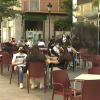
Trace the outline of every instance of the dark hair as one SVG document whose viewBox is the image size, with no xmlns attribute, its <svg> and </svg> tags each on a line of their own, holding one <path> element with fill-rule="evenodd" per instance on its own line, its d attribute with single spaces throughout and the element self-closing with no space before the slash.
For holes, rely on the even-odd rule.
<svg viewBox="0 0 100 100">
<path fill-rule="evenodd" d="M 71 46 L 70 41 L 68 39 L 65 44 L 67 47 L 70 46 Z"/>
<path fill-rule="evenodd" d="M 61 46 L 64 50 L 60 57 L 59 56 L 59 60 L 63 61 L 64 59 L 64 61 L 67 60 L 71 60 L 71 57 L 67 49 L 66 45 L 63 45 Z"/>
<path fill-rule="evenodd" d="M 27 42 L 27 39 L 25 39 L 25 42 Z"/>
<path fill-rule="evenodd" d="M 37 55 L 41 61 L 45 61 L 45 56 L 41 53 L 43 52 L 39 51 L 39 47 L 36 45 L 34 45 L 31 50 L 31 54 L 37 54 Z"/>
<path fill-rule="evenodd" d="M 43 41 L 43 39 L 40 39 L 40 41 Z"/>
<path fill-rule="evenodd" d="M 13 37 L 12 40 L 14 39 Z"/>
<path fill-rule="evenodd" d="M 3 43 L 8 46 L 12 47 L 12 44 L 8 42 Z"/>
</svg>

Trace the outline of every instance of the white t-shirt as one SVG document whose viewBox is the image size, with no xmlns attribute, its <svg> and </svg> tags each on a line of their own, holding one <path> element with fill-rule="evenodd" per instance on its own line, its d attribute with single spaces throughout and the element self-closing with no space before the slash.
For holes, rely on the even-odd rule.
<svg viewBox="0 0 100 100">
<path fill-rule="evenodd" d="M 55 46 L 54 45 L 53 50 L 59 54 L 60 54 L 60 50 Z"/>
<path fill-rule="evenodd" d="M 45 43 L 44 42 L 40 42 L 39 41 L 38 46 L 45 46 Z"/>
<path fill-rule="evenodd" d="M 22 61 L 26 59 L 27 55 L 27 54 L 24 53 L 21 55 L 18 53 L 14 54 L 13 57 L 12 62 L 13 62 L 17 63 Z M 21 65 L 17 65 L 20 66 L 26 66 L 26 64 L 19 64 Z"/>
<path fill-rule="evenodd" d="M 71 47 L 69 47 L 67 48 L 68 52 L 72 52 Z"/>
<path fill-rule="evenodd" d="M 32 41 L 28 41 L 26 44 L 31 48 L 33 46 L 33 42 Z"/>
<path fill-rule="evenodd" d="M 63 37 L 63 42 L 66 42 L 66 37 Z"/>
</svg>

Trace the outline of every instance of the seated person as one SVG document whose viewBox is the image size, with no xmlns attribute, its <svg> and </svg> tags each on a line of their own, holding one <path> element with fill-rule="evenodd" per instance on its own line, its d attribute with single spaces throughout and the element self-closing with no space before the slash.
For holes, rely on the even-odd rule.
<svg viewBox="0 0 100 100">
<path fill-rule="evenodd" d="M 5 42 L 4 45 L 5 45 L 3 49 L 1 50 L 9 53 L 12 53 L 12 44 L 8 42 Z"/>
<path fill-rule="evenodd" d="M 21 37 L 19 42 L 18 40 L 17 46 L 25 46 L 24 38 L 22 37 Z"/>
<path fill-rule="evenodd" d="M 38 46 L 45 46 L 45 42 L 44 44 L 43 39 L 40 39 L 40 43 L 39 41 Z"/>
<path fill-rule="evenodd" d="M 52 50 L 51 49 L 51 53 L 57 57 L 59 57 L 60 53 L 59 46 L 60 48 L 59 43 L 56 43 Z"/>
<path fill-rule="evenodd" d="M 15 69 L 18 67 L 18 70 L 19 70 L 19 82 L 20 82 L 20 88 L 22 89 L 23 88 L 23 69 L 27 65 L 25 64 L 26 57 L 28 56 L 24 53 L 24 48 L 21 46 L 18 49 L 18 53 L 14 54 L 13 59 L 12 59 L 12 65 L 14 66 Z M 16 66 L 18 66 L 16 67 Z"/>
<path fill-rule="evenodd" d="M 12 41 L 9 43 L 13 44 L 16 44 L 15 39 L 16 38 L 12 38 Z"/>
<path fill-rule="evenodd" d="M 67 49 L 65 45 L 64 45 L 60 47 L 60 51 L 61 53 L 57 60 L 49 60 L 52 58 L 50 57 L 49 56 L 50 59 L 48 59 L 48 63 L 52 64 L 56 64 L 54 65 L 57 66 L 59 68 L 63 69 L 64 67 L 64 65 L 66 61 L 70 61 L 71 57 L 70 54 L 69 54 Z"/>
<path fill-rule="evenodd" d="M 47 66 L 47 62 L 46 57 L 42 54 L 43 53 L 39 51 L 39 47 L 36 45 L 35 45 L 32 47 L 31 54 L 28 55 L 26 59 L 27 64 L 26 65 L 26 69 L 24 69 L 25 72 L 28 68 L 28 63 L 31 62 L 45 62 Z M 31 89 L 33 89 L 38 85 L 35 85 L 35 80 L 34 79 L 30 79 Z M 44 82 L 42 78 L 40 81 L 40 89 L 44 87 L 44 83 L 43 85 Z M 28 72 L 28 71 L 27 70 L 27 72 Z"/>
<path fill-rule="evenodd" d="M 30 37 L 26 44 L 28 45 L 29 49 L 31 49 L 33 45 L 33 43 L 31 38 Z"/>
<path fill-rule="evenodd" d="M 68 50 L 68 52 L 73 52 L 75 55 L 77 52 L 72 46 L 71 48 L 70 41 L 67 41 L 66 44 L 65 44 Z"/>
</svg>

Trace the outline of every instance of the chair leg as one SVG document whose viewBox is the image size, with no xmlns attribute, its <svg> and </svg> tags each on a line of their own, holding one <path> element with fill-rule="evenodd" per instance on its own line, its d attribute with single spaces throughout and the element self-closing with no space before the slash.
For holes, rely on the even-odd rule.
<svg viewBox="0 0 100 100">
<path fill-rule="evenodd" d="M 52 94 L 52 100 L 53 100 L 54 96 L 54 91 Z"/>
<path fill-rule="evenodd" d="M 44 93 L 46 93 L 46 75 L 44 78 Z"/>
<path fill-rule="evenodd" d="M 18 73 L 18 87 L 19 85 L 19 71 Z"/>
<path fill-rule="evenodd" d="M 8 67 L 8 72 L 9 70 L 9 65 Z"/>
<path fill-rule="evenodd" d="M 11 73 L 10 79 L 10 83 L 11 85 L 12 75 L 12 71 Z"/>
<path fill-rule="evenodd" d="M 68 100 L 68 96 L 67 99 Z"/>
<path fill-rule="evenodd" d="M 3 77 L 3 64 L 1 64 L 1 73 Z"/>
<path fill-rule="evenodd" d="M 27 86 L 28 92 L 29 94 L 29 80 L 30 80 L 28 75 L 28 79 L 27 83 L 28 81 Z"/>
</svg>

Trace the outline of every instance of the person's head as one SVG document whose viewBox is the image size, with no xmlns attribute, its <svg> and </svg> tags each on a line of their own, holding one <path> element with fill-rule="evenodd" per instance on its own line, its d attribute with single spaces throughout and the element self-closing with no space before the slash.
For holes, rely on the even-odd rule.
<svg viewBox="0 0 100 100">
<path fill-rule="evenodd" d="M 58 42 L 54 45 L 58 48 L 60 47 Z"/>
<path fill-rule="evenodd" d="M 15 38 L 12 38 L 12 40 L 15 40 Z"/>
<path fill-rule="evenodd" d="M 23 42 L 24 40 L 23 36 L 22 38 L 21 36 L 20 41 Z"/>
<path fill-rule="evenodd" d="M 39 47 L 36 45 L 34 45 L 31 50 L 31 53 L 35 53 L 39 52 Z"/>
<path fill-rule="evenodd" d="M 52 36 L 52 39 L 54 39 L 54 36 Z"/>
<path fill-rule="evenodd" d="M 25 51 L 23 46 L 19 46 L 18 49 L 19 54 L 20 53 L 24 53 Z"/>
<path fill-rule="evenodd" d="M 29 37 L 29 41 L 32 41 L 31 37 L 30 39 Z"/>
<path fill-rule="evenodd" d="M 61 59 L 63 59 L 70 60 L 71 58 L 70 54 L 68 52 L 66 45 L 62 45 L 60 48 L 61 55 Z"/>
<path fill-rule="evenodd" d="M 27 41 L 27 39 L 25 39 L 25 44 Z"/>
<path fill-rule="evenodd" d="M 5 42 L 4 45 L 7 46 L 12 47 L 12 44 L 8 42 Z"/>
<path fill-rule="evenodd" d="M 44 39 L 40 39 L 40 42 L 44 41 L 42 40 Z"/>
<path fill-rule="evenodd" d="M 44 57 L 41 51 L 39 51 L 39 47 L 36 45 L 34 45 L 31 50 L 31 54 L 36 54 L 41 61 L 45 61 L 45 55 Z"/>
<path fill-rule="evenodd" d="M 68 46 L 66 47 L 71 46 L 70 41 L 66 41 L 66 44 L 64 45 Z"/>
</svg>

